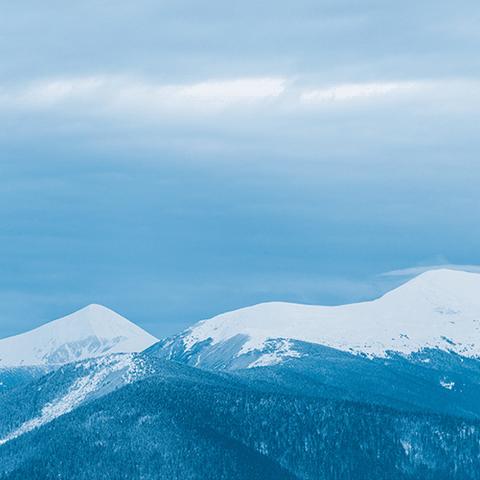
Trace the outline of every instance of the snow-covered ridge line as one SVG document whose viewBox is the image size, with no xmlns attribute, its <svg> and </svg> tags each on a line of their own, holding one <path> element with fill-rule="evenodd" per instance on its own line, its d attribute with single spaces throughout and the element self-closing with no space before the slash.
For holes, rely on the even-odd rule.
<svg viewBox="0 0 480 480">
<path fill-rule="evenodd" d="M 105 307 L 98 305 L 90 305 L 70 315 L 48 323 L 28 332 L 0 340 L 0 368 L 20 366 L 55 366 L 114 353 L 128 353 L 139 352 L 158 342 L 156 338 L 117 313 Z"/>
<path fill-rule="evenodd" d="M 180 336 L 186 353 L 200 343 L 210 339 L 210 345 L 219 344 L 240 336 L 247 338 L 237 355 L 263 349 L 270 339 L 290 339 L 319 344 L 346 351 L 374 356 L 386 356 L 390 352 L 409 354 L 427 348 L 436 348 L 472 357 L 480 357 L 480 274 L 443 269 L 426 272 L 378 299 L 361 303 L 331 307 L 274 302 L 261 304 L 226 313 L 198 323 Z"/>
</svg>

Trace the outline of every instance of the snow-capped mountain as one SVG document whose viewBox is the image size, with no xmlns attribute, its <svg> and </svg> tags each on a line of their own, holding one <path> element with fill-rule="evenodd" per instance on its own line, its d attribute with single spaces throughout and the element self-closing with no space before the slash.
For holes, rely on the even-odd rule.
<svg viewBox="0 0 480 480">
<path fill-rule="evenodd" d="M 105 307 L 92 306 L 26 334 L 0 341 L 0 352 L 37 367 L 12 367 L 8 370 L 49 371 L 47 375 L 32 374 L 26 381 L 14 380 L 15 388 L 6 388 L 0 395 L 0 478 L 85 478 L 85 472 L 95 471 L 98 478 L 134 478 L 138 471 L 145 478 L 209 478 L 219 472 L 218 478 L 254 480 L 308 478 L 480 479 L 478 471 L 480 368 L 478 333 L 480 275 L 446 271 L 427 272 L 375 301 L 337 307 L 319 307 L 275 303 L 258 305 L 203 321 L 177 336 L 151 345 L 156 339 Z M 143 350 L 139 353 L 113 353 L 128 350 Z"/>
<path fill-rule="evenodd" d="M 0 368 L 6 368 L 24 366 L 54 366 L 113 353 L 128 353 L 141 351 L 156 343 L 157 339 L 142 329 L 108 308 L 93 304 L 67 316 L 53 321 L 25 333 L 0 340 Z"/>
<path fill-rule="evenodd" d="M 426 272 L 378 299 L 366 302 L 332 307 L 294 304 L 278 302 L 265 303 L 226 313 L 198 323 L 178 336 L 163 342 L 154 348 L 168 358 L 188 359 L 188 363 L 200 365 L 209 357 L 248 359 L 248 366 L 272 365 L 285 359 L 302 355 L 295 347 L 296 341 L 318 344 L 349 352 L 363 354 L 372 357 L 384 357 L 393 352 L 408 354 L 430 348 L 453 352 L 468 357 L 480 357 L 480 274 L 444 269 Z"/>
</svg>

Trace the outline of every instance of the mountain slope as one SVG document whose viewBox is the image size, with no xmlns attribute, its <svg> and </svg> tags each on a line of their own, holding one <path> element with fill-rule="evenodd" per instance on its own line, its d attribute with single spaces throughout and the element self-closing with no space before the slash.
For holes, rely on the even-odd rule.
<svg viewBox="0 0 480 480">
<path fill-rule="evenodd" d="M 43 376 L 49 371 L 49 367 L 43 367 L 10 367 L 0 368 L 0 395 L 5 392 L 11 389 L 28 383 Z"/>
<path fill-rule="evenodd" d="M 125 385 L 147 376 L 151 373 L 151 369 L 138 354 L 112 354 L 63 366 L 38 379 L 10 390 L 0 396 L 0 410 L 3 414 L 0 418 L 0 445 L 7 443 L 62 416 L 94 398 L 97 398 Z"/>
<path fill-rule="evenodd" d="M 53 366 L 112 353 L 127 353 L 141 351 L 155 343 L 157 339 L 123 317 L 109 309 L 99 305 L 90 305 L 70 315 L 48 323 L 28 332 L 0 340 L 0 368 L 24 366 Z"/>
<path fill-rule="evenodd" d="M 210 373 L 169 362 L 157 363 L 155 373 L 89 402 L 65 415 L 0 445 L 0 479 L 51 478 L 88 479 L 95 471 L 95 478 L 193 480 L 294 479 L 305 479 L 408 480 L 476 480 L 480 478 L 480 426 L 477 422 L 432 415 L 424 415 L 350 402 L 311 398 L 298 393 L 294 395 L 272 389 L 268 392 L 246 381 L 239 382 L 235 375 Z"/>
<path fill-rule="evenodd" d="M 164 350 L 166 356 L 174 359 L 189 358 L 190 363 L 201 365 L 205 358 L 214 355 L 220 358 L 236 359 L 241 367 L 271 365 L 280 362 L 286 358 L 298 357 L 300 353 L 293 348 L 291 339 L 328 346 L 340 350 L 376 357 L 384 357 L 393 352 L 407 355 L 428 348 L 454 352 L 467 357 L 480 357 L 480 274 L 449 270 L 434 270 L 423 274 L 374 301 L 331 307 L 292 304 L 277 302 L 260 304 L 220 315 L 211 319 L 200 322 L 179 335 L 164 341 L 154 348 Z"/>
<path fill-rule="evenodd" d="M 480 407 L 478 403 L 480 392 L 480 361 L 473 359 L 466 359 L 452 354 L 435 351 L 413 362 L 401 356 L 384 359 L 371 359 L 316 345 L 306 344 L 302 346 L 307 355 L 270 367 L 239 370 L 230 373 L 207 371 L 160 359 L 148 351 L 140 354 L 115 354 L 65 365 L 37 380 L 0 395 L 0 445 L 7 443 L 115 390 L 150 377 L 155 377 L 157 381 L 176 382 L 189 382 L 207 388 L 220 384 L 225 387 L 302 397 L 358 402 L 367 405 L 390 407 L 402 412 L 447 414 L 463 418 L 480 419 Z"/>
</svg>

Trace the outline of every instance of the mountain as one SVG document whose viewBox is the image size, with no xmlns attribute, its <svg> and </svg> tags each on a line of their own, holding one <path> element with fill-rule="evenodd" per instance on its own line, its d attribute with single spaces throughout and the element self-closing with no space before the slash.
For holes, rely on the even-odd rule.
<svg viewBox="0 0 480 480">
<path fill-rule="evenodd" d="M 98 305 L 90 305 L 65 317 L 55 320 L 28 332 L 0 340 L 0 369 L 4 372 L 19 367 L 53 367 L 80 360 L 115 353 L 126 353 L 142 351 L 155 343 L 157 339 L 142 329 L 108 308 Z"/>
<path fill-rule="evenodd" d="M 30 478 L 80 480 L 94 478 L 110 479 L 255 480 L 283 479 L 428 480 L 479 480 L 480 425 L 477 421 L 426 413 L 415 413 L 374 405 L 309 395 L 281 384 L 263 384 L 235 373 L 211 372 L 157 359 L 149 353 L 127 355 L 115 355 L 64 366 L 43 378 L 0 397 L 0 433 L 0 480 L 12 480 Z M 259 375 L 273 368 L 249 369 Z"/>
<path fill-rule="evenodd" d="M 372 302 L 336 307 L 320 307 L 277 303 L 257 305 L 203 321 L 175 337 L 159 341 L 108 309 L 94 305 L 20 336 L 0 341 L 4 364 L 0 374 L 8 386 L 0 394 L 0 480 L 65 478 L 80 480 L 89 478 L 194 480 L 206 478 L 214 480 L 279 479 L 480 480 L 480 358 L 477 325 L 480 314 L 480 275 L 444 270 L 426 273 Z"/>
<path fill-rule="evenodd" d="M 480 274 L 443 269 L 426 272 L 376 300 L 354 304 L 330 307 L 273 302 L 256 305 L 220 315 L 200 322 L 175 337 L 167 339 L 152 347 L 160 356 L 185 362 L 191 365 L 224 368 L 240 368 L 273 365 L 285 360 L 302 356 L 300 342 L 320 345 L 373 358 L 385 358 L 393 354 L 409 355 L 427 348 L 456 353 L 461 356 L 475 358 L 480 356 Z"/>
</svg>

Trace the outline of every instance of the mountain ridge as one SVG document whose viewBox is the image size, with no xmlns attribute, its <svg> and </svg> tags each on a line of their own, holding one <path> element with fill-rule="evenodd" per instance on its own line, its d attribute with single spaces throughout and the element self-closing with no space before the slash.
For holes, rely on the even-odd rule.
<svg viewBox="0 0 480 480">
<path fill-rule="evenodd" d="M 426 348 L 451 351 L 463 356 L 480 357 L 480 274 L 446 269 L 427 271 L 375 300 L 358 303 L 335 306 L 302 305 L 283 302 L 262 303 L 216 316 L 198 323 L 164 342 L 163 348 L 187 353 L 196 350 L 199 356 L 206 354 L 208 349 L 229 345 L 229 354 L 239 357 L 256 352 L 264 352 L 262 357 L 256 359 L 251 366 L 272 364 L 298 355 L 289 342 L 293 340 L 323 345 L 345 351 L 375 357 L 386 357 L 392 352 L 408 355 Z M 272 350 L 271 341 L 277 341 L 278 347 Z"/>
<path fill-rule="evenodd" d="M 386 357 L 392 352 L 408 355 L 426 348 L 438 349 L 472 357 L 480 357 L 480 274 L 448 269 L 438 269 L 425 272 L 374 300 L 337 306 L 308 305 L 282 302 L 267 302 L 224 313 L 197 323 L 177 335 L 160 341 L 159 348 L 185 353 L 226 345 L 229 355 L 239 357 L 256 352 L 264 352 L 250 362 L 250 366 L 262 366 L 274 364 L 301 354 L 292 347 L 292 340 L 322 345 L 349 352 L 375 357 Z M 114 311 L 97 304 L 91 304 L 69 315 L 45 324 L 30 331 L 0 340 L 0 368 L 29 366 L 58 365 L 111 353 L 128 353 L 142 351 L 157 343 L 157 339 Z"/>
</svg>

